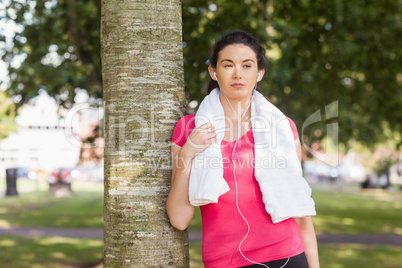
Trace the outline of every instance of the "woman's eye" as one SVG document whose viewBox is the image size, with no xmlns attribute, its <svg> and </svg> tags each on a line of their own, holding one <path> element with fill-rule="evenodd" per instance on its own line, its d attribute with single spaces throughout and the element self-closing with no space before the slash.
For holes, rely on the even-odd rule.
<svg viewBox="0 0 402 268">
<path fill-rule="evenodd" d="M 245 68 L 251 68 L 251 65 L 244 65 Z"/>
<path fill-rule="evenodd" d="M 232 65 L 226 65 L 223 67 L 227 68 L 232 67 Z"/>
</svg>

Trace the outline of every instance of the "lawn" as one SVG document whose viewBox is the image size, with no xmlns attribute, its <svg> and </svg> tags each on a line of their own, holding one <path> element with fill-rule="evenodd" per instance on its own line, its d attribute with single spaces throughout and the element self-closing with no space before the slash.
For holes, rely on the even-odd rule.
<svg viewBox="0 0 402 268">
<path fill-rule="evenodd" d="M 48 186 L 44 183 L 37 183 L 26 180 L 20 180 L 18 187 L 20 194 L 16 196 L 5 197 L 0 199 L 0 228 L 17 227 L 51 227 L 74 228 L 103 228 L 103 184 L 95 183 L 72 183 L 73 194 L 71 197 L 57 198 L 52 196 L 47 193 Z M 56 237 L 27 238 L 16 236 L 2 235 L 0 239 L 0 267 L 9 268 L 42 268 L 53 267 L 57 268 L 78 267 L 93 267 L 101 262 L 103 257 L 103 239 L 91 239 Z M 40 191 L 28 192 L 35 189 Z"/>
<path fill-rule="evenodd" d="M 371 189 L 355 193 L 329 192 L 319 192 L 315 191 L 313 195 L 316 203 L 317 215 L 313 219 L 317 233 L 336 234 L 383 234 L 402 235 L 402 192 L 389 192 L 378 189 Z"/>
<path fill-rule="evenodd" d="M 5 268 L 29 268 L 68 267 L 93 267 L 102 261 L 103 247 L 103 241 L 98 239 L 86 239 L 72 238 L 56 237 L 34 238 L 27 238 L 15 236 L 1 236 L 0 245 L 0 267 Z"/>
<path fill-rule="evenodd" d="M 21 185 L 27 190 L 37 187 L 40 191 L 28 193 L 22 193 L 17 197 L 8 197 L 0 199 L 0 228 L 6 228 L 12 226 L 58 227 L 69 228 L 103 228 L 103 184 L 73 184 L 74 193 L 73 197 L 57 198 L 48 195 L 44 185 L 35 185 L 25 182 Z M 313 218 L 318 233 L 367 234 L 383 234 L 402 235 L 402 192 L 390 192 L 379 190 L 369 190 L 357 192 L 333 192 L 314 191 L 313 196 L 315 200 L 318 215 Z M 14 236 L 1 236 L 0 243 L 0 266 L 9 268 L 19 267 L 91 267 L 102 260 L 103 241 L 98 239 L 63 238 L 59 237 L 51 238 L 26 238 Z M 379 246 L 355 244 L 320 244 L 319 248 L 321 263 L 321 267 L 336 268 L 375 267 L 399 267 L 402 262 L 401 247 L 391 246 Z M 200 248 L 201 242 L 190 242 L 191 268 L 197 268 L 202 267 Z M 190 225 L 190 230 L 200 230 L 201 226 L 199 209 Z"/>
<path fill-rule="evenodd" d="M 86 190 L 82 184 L 78 184 L 73 187 L 73 197 L 57 198 L 44 191 L 33 192 L 20 194 L 19 196 L 12 196 L 0 199 L 0 228 L 6 228 L 11 226 L 16 227 L 27 227 L 31 226 L 38 227 L 52 227 L 75 228 L 103 228 L 103 187 L 99 187 L 99 184 L 88 184 Z M 98 187 L 98 191 L 95 191 L 95 187 Z"/>
</svg>

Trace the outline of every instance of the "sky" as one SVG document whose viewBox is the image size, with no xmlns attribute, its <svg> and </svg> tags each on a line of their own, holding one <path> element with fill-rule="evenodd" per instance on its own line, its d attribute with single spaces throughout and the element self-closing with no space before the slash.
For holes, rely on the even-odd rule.
<svg viewBox="0 0 402 268">
<path fill-rule="evenodd" d="M 13 29 L 15 29 L 15 24 L 14 26 L 12 22 L 6 23 L 5 24 L 4 20 L 0 20 L 0 34 L 5 36 L 8 40 L 12 37 L 13 33 Z M 5 82 L 7 82 L 8 79 L 7 74 L 6 63 L 4 62 L 0 59 L 0 81 Z M 5 46 L 4 42 L 0 42 L 0 55 L 2 55 L 1 49 L 2 50 L 3 50 Z M 5 90 L 5 86 L 3 83 L 0 87 L 1 89 Z"/>
<path fill-rule="evenodd" d="M 6 81 L 7 77 L 6 65 L 0 58 L 0 81 Z M 3 34 L 5 33 L 4 26 L 4 25 L 3 21 L 0 21 L 0 33 Z M 2 42 L 0 42 L 0 50 L 4 48 L 4 46 Z M 0 88 L 4 90 L 4 85 L 0 85 Z"/>
<path fill-rule="evenodd" d="M 11 40 L 13 36 L 14 32 L 20 30 L 18 26 L 12 21 L 5 21 L 4 19 L 0 19 L 0 34 L 6 37 L 6 42 L 0 42 L 0 55 L 2 55 L 2 50 L 6 47 L 4 46 L 11 47 L 12 45 Z M 3 62 L 0 58 L 0 81 L 4 83 L 4 82 L 7 83 L 8 79 L 8 75 L 6 67 L 7 67 L 5 62 Z M 5 5 L 7 5 L 9 1 L 5 0 L 4 1 L 0 1 L 0 18 L 4 16 L 5 16 Z M 0 89 L 5 90 L 6 87 L 3 83 L 1 86 L 0 84 Z"/>
</svg>

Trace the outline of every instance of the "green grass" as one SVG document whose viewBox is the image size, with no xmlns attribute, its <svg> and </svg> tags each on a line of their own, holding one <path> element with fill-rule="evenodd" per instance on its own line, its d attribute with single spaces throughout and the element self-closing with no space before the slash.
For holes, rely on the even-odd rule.
<svg viewBox="0 0 402 268">
<path fill-rule="evenodd" d="M 401 247 L 393 246 L 381 246 L 354 244 L 320 244 L 319 246 L 320 266 L 327 268 L 358 268 L 362 267 L 379 268 L 396 268 L 401 267 L 402 260 Z M 201 242 L 190 242 L 190 268 L 202 268 L 203 266 L 201 259 Z"/>
<path fill-rule="evenodd" d="M 28 226 L 41 227 L 85 228 L 103 228 L 103 192 L 93 192 L 75 191 L 72 197 L 57 198 L 50 195 L 46 192 L 36 192 L 21 194 L 18 196 L 7 197 L 0 200 L 0 227 L 24 227 Z"/>
<path fill-rule="evenodd" d="M 92 267 L 102 261 L 103 241 L 95 239 L 84 239 L 59 237 L 39 238 L 27 238 L 15 236 L 1 236 L 0 245 L 0 266 L 4 268 L 37 268 L 60 267 Z"/>
<path fill-rule="evenodd" d="M 191 221 L 190 222 L 189 226 L 189 230 L 194 230 L 198 231 L 202 230 L 201 214 L 200 211 L 199 207 L 195 207 L 195 212 L 193 217 Z"/>
<path fill-rule="evenodd" d="M 315 228 L 317 233 L 335 234 L 387 234 L 402 235 L 402 192 L 389 192 L 381 190 L 365 190 L 365 191 L 353 193 L 331 192 L 319 192 L 315 191 L 313 195 L 316 203 L 317 216 L 313 217 Z"/>
<path fill-rule="evenodd" d="M 394 246 L 349 244 L 321 244 L 319 247 L 319 254 L 321 267 L 332 268 L 357 268 L 361 267 L 380 268 L 396 268 L 401 267 L 402 260 L 401 247 Z"/>
<path fill-rule="evenodd" d="M 48 194 L 48 184 L 42 181 L 38 183 L 26 180 L 20 180 L 18 185 L 19 195 L 7 197 L 0 199 L 0 228 L 15 227 L 49 227 L 72 228 L 103 228 L 103 185 L 98 183 L 72 183 L 73 195 L 69 197 L 57 198 Z M 103 241 L 99 239 L 90 239 L 55 237 L 29 238 L 14 236 L 2 236 L 0 240 L 0 267 L 9 268 L 31 267 L 35 268 L 60 267 L 93 267 L 101 261 L 103 256 Z M 23 191 L 32 191 L 38 188 L 40 191 L 26 193 Z"/>
<path fill-rule="evenodd" d="M 199 241 L 190 241 L 189 245 L 190 257 L 190 268 L 202 268 L 203 266 L 202 262 L 201 249 L 201 242 Z"/>
</svg>

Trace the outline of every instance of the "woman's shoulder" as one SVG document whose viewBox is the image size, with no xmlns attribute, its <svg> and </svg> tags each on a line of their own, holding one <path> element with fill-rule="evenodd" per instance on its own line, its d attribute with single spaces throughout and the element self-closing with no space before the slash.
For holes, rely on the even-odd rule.
<svg viewBox="0 0 402 268">
<path fill-rule="evenodd" d="M 180 119 L 179 119 L 175 126 L 172 136 L 172 140 L 170 140 L 181 147 L 183 146 L 187 139 L 190 134 L 195 127 L 195 113 L 194 114 L 184 116 Z"/>
</svg>

